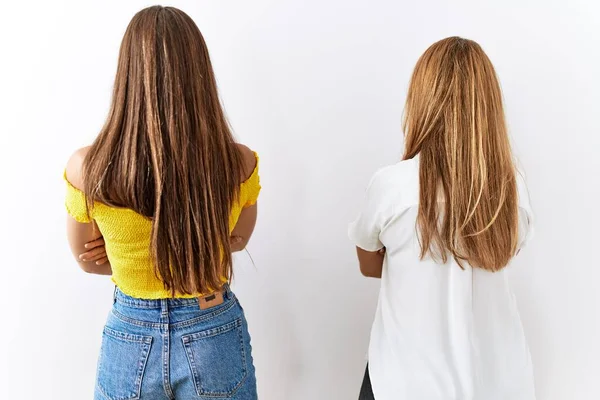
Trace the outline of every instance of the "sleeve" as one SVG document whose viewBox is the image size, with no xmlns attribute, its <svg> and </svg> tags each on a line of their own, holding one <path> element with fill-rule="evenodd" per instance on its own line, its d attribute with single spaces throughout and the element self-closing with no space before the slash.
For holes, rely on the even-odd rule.
<svg viewBox="0 0 600 400">
<path fill-rule="evenodd" d="M 350 239 L 358 247 L 364 250 L 373 252 L 385 247 L 380 240 L 380 235 L 384 222 L 384 207 L 383 200 L 382 185 L 376 173 L 370 183 L 367 189 L 363 207 L 357 219 L 353 222 L 349 224 L 348 233 Z"/>
<path fill-rule="evenodd" d="M 524 248 L 534 235 L 534 216 L 532 208 L 528 189 L 524 175 L 521 171 L 517 171 L 516 175 L 519 210 L 519 239 L 518 248 L 520 249 Z"/>
<path fill-rule="evenodd" d="M 243 208 L 246 208 L 256 204 L 261 190 L 259 171 L 259 157 L 255 152 L 256 161 L 256 165 L 254 170 L 251 176 L 244 182 L 242 186 L 242 190 Z"/>
<path fill-rule="evenodd" d="M 65 171 L 63 178 L 66 184 L 66 191 L 65 206 L 67 211 L 69 215 L 77 221 L 81 223 L 90 223 L 91 219 L 87 212 L 86 201 L 86 197 L 84 193 L 80 190 L 74 187 L 67 179 Z"/>
</svg>

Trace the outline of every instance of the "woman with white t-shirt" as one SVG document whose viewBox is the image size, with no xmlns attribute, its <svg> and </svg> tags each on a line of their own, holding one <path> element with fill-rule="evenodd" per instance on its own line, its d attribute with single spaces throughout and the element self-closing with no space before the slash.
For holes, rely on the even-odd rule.
<svg viewBox="0 0 600 400">
<path fill-rule="evenodd" d="M 378 171 L 371 180 L 362 212 L 349 229 L 349 235 L 356 245 L 361 272 L 366 276 L 381 278 L 381 288 L 369 346 L 369 362 L 359 399 L 394 400 L 530 400 L 535 398 L 530 356 L 514 298 L 507 281 L 505 268 L 532 235 L 532 213 L 524 180 L 515 167 L 505 121 L 500 87 L 492 63 L 477 43 L 453 36 L 433 44 L 418 61 L 410 83 L 404 116 L 405 148 L 403 161 Z"/>
</svg>

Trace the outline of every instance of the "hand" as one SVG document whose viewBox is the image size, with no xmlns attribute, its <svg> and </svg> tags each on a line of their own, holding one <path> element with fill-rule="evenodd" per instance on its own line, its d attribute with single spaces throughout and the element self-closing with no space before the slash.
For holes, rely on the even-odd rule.
<svg viewBox="0 0 600 400">
<path fill-rule="evenodd" d="M 101 237 L 93 241 L 86 243 L 84 247 L 89 251 L 80 255 L 79 256 L 80 261 L 89 262 L 95 262 L 96 265 L 102 265 L 108 262 L 108 258 L 106 252 L 104 239 Z"/>
</svg>

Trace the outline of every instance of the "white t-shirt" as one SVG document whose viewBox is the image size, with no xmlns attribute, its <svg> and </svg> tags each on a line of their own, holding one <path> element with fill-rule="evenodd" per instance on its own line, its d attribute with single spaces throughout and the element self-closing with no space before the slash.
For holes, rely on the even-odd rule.
<svg viewBox="0 0 600 400">
<path fill-rule="evenodd" d="M 378 305 L 372 329 L 369 350 L 369 371 L 376 400 L 535 400 L 531 360 L 514 297 L 509 287 L 505 270 L 494 273 L 467 266 L 462 270 L 450 256 L 446 266 L 438 263 L 427 257 L 421 261 L 416 221 L 419 201 L 419 162 L 417 157 L 379 170 L 370 182 L 362 214 L 349 226 L 349 236 L 359 248 L 372 252 L 386 246 Z M 532 216 L 527 189 L 522 176 L 518 173 L 518 190 L 520 211 L 519 242 L 521 249 L 532 234 Z"/>
</svg>

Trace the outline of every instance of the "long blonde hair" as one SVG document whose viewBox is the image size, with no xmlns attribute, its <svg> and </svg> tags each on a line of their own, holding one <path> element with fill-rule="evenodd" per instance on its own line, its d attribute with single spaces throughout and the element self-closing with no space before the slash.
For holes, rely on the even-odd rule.
<svg viewBox="0 0 600 400">
<path fill-rule="evenodd" d="M 506 266 L 517 250 L 518 230 L 518 205 L 515 168 L 505 121 L 501 91 L 495 71 L 488 57 L 476 42 L 457 37 L 450 37 L 437 42 L 427 49 L 418 61 L 412 76 L 404 113 L 405 150 L 404 159 L 410 159 L 419 154 L 420 172 L 420 201 L 417 221 L 421 246 L 421 259 L 428 255 L 445 263 L 451 255 L 462 268 L 465 262 L 472 266 L 495 272 Z"/>
</svg>

